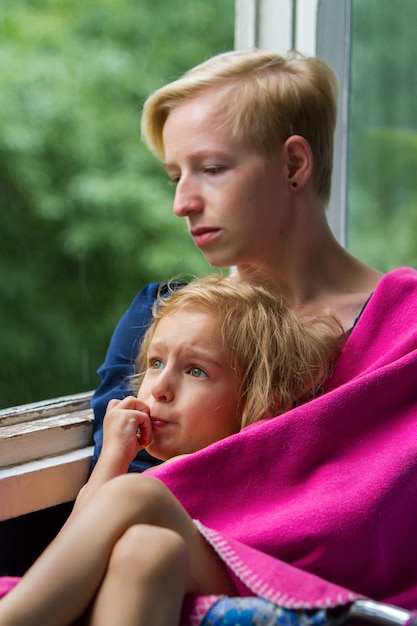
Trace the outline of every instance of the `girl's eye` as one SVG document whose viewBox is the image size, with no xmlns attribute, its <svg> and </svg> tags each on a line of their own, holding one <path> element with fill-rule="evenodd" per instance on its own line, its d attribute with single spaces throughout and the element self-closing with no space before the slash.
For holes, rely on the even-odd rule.
<svg viewBox="0 0 417 626">
<path fill-rule="evenodd" d="M 164 364 L 162 360 L 157 358 L 153 358 L 155 359 L 151 359 L 149 363 L 149 368 L 155 370 L 162 369 L 164 368 Z"/>
<path fill-rule="evenodd" d="M 190 368 L 189 373 L 192 377 L 199 378 L 206 378 L 207 376 L 206 372 L 204 372 L 204 370 L 197 366 L 194 366 Z"/>
</svg>

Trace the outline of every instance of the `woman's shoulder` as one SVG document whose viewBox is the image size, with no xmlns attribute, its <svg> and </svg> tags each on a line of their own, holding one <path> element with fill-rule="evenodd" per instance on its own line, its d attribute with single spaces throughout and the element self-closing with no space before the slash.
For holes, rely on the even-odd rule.
<svg viewBox="0 0 417 626">
<path fill-rule="evenodd" d="M 399 333 L 408 337 L 416 333 L 417 299 L 417 270 L 411 267 L 402 267 L 390 271 L 383 275 L 363 310 L 355 328 L 367 329 L 375 339 L 376 335 L 387 333 L 395 339 L 399 341 Z"/>
<path fill-rule="evenodd" d="M 397 297 L 402 296 L 405 298 L 409 297 L 411 294 L 415 295 L 417 291 L 417 270 L 412 267 L 404 266 L 392 270 L 383 275 L 375 291 L 375 294 L 380 297 L 388 297 L 394 293 Z"/>
<path fill-rule="evenodd" d="M 132 301 L 129 307 L 130 310 L 142 309 L 143 307 L 148 308 L 153 305 L 154 301 L 159 297 L 165 297 L 174 290 L 179 289 L 187 283 L 184 281 L 172 281 L 166 282 L 152 282 L 147 284 L 141 288 Z"/>
</svg>

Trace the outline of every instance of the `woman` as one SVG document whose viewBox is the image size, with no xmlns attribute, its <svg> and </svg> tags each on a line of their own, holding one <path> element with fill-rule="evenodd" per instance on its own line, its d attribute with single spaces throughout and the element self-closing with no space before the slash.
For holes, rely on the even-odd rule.
<svg viewBox="0 0 417 626">
<path fill-rule="evenodd" d="M 327 224 L 325 210 L 329 198 L 336 108 L 336 83 L 331 69 L 318 59 L 256 51 L 229 53 L 214 57 L 150 96 L 143 113 L 143 134 L 148 144 L 161 159 L 176 188 L 173 211 L 186 220 L 190 234 L 209 262 L 218 267 L 233 267 L 236 280 L 266 285 L 284 294 L 288 305 L 300 316 L 307 308 L 327 309 L 337 317 L 349 337 L 335 370 L 326 385 L 327 394 L 285 414 L 282 419 L 259 424 L 239 434 L 239 444 L 228 439 L 211 447 L 209 452 L 180 460 L 172 468 L 161 466 L 150 471 L 167 485 L 192 517 L 201 520 L 205 537 L 235 571 L 239 593 L 254 593 L 291 606 L 321 606 L 330 600 L 319 583 L 311 584 L 311 574 L 356 592 L 409 608 L 417 605 L 417 561 L 415 551 L 416 507 L 410 506 L 417 494 L 416 372 L 417 368 L 417 275 L 413 269 L 400 269 L 384 275 L 354 258 L 337 243 Z M 139 294 L 117 328 L 101 371 L 102 381 L 93 402 L 96 413 L 96 458 L 100 451 L 101 416 L 109 398 L 124 396 L 123 379 L 132 369 L 132 344 L 141 342 L 140 328 L 148 322 L 156 286 L 149 286 Z"/>
<path fill-rule="evenodd" d="M 327 223 L 325 210 L 330 194 L 337 91 L 336 80 L 331 69 L 319 59 L 291 55 L 286 59 L 273 52 L 234 52 L 214 57 L 151 95 L 145 106 L 142 121 L 143 135 L 148 145 L 164 161 L 169 177 L 177 183 L 173 211 L 186 220 L 190 234 L 209 262 L 216 267 L 236 267 L 236 279 L 273 286 L 285 294 L 289 306 L 299 314 L 307 307 L 327 308 L 337 316 L 345 330 L 349 331 L 381 278 L 381 273 L 352 257 L 335 239 Z M 102 382 L 95 394 L 92 403 L 95 413 L 95 463 L 100 452 L 102 437 L 102 421 L 108 400 L 127 395 L 125 380 L 132 372 L 132 363 L 151 315 L 151 310 L 159 285 L 151 284 L 141 290 L 115 330 L 105 362 L 99 371 Z M 140 472 L 153 462 L 143 455 L 131 466 Z"/>
</svg>

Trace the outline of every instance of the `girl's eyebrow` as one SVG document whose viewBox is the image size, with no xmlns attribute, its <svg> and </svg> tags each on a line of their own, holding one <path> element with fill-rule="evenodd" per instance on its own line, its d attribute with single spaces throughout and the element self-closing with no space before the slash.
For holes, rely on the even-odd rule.
<svg viewBox="0 0 417 626">
<path fill-rule="evenodd" d="M 218 368 L 222 368 L 223 366 L 216 357 L 210 353 L 210 352 L 200 348 L 195 348 L 190 346 L 186 348 L 186 356 L 188 360 L 203 361 L 212 365 Z M 160 352 L 166 349 L 167 345 L 166 341 L 156 340 L 157 341 L 152 341 L 148 349 L 147 356 Z"/>
<path fill-rule="evenodd" d="M 211 364 L 217 368 L 221 368 L 222 366 L 216 358 L 206 352 L 196 351 L 191 350 L 189 355 L 191 360 L 202 361 L 205 363 Z"/>
</svg>

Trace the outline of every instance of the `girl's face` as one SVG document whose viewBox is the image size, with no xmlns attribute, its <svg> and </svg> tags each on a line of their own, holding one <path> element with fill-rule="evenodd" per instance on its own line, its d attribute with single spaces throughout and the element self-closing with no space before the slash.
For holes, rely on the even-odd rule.
<svg viewBox="0 0 417 626">
<path fill-rule="evenodd" d="M 240 397 L 237 381 L 222 342 L 218 329 L 218 321 L 208 312 L 182 310 L 165 316 L 158 324 L 147 353 L 147 369 L 137 397 L 148 405 L 152 427 L 152 443 L 146 448 L 149 453 L 162 460 L 166 460 L 180 454 L 192 453 L 238 431 L 240 423 L 239 417 Z"/>
<path fill-rule="evenodd" d="M 218 96 L 215 90 L 211 90 L 182 103 L 169 114 L 163 130 L 166 172 L 176 185 L 174 212 L 186 220 L 190 234 L 209 262 L 216 267 L 263 268 L 267 270 L 270 264 L 275 264 L 277 252 L 285 241 L 291 212 L 284 207 L 290 207 L 290 194 L 283 152 L 278 146 L 276 154 L 267 159 L 245 142 L 232 136 L 231 132 L 218 115 Z"/>
</svg>

